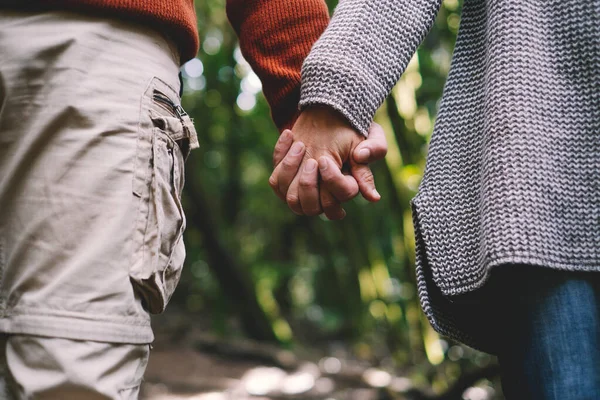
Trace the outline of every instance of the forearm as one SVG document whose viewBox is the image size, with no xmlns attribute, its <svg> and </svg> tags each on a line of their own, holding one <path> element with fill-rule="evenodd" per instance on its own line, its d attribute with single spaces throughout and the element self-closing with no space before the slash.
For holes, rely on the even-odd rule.
<svg viewBox="0 0 600 400">
<path fill-rule="evenodd" d="M 242 53 L 262 82 L 264 94 L 271 107 L 273 120 L 280 130 L 291 127 L 297 115 L 300 92 L 300 76 L 302 64 L 314 43 L 324 31 L 329 21 L 329 14 L 324 0 L 227 0 L 227 15 L 238 36 Z"/>
<path fill-rule="evenodd" d="M 416 49 L 430 29 L 441 4 L 441 0 L 340 0 L 329 26 L 314 46 L 302 68 L 301 108 L 318 104 L 332 107 L 344 115 L 355 129 L 366 135 L 376 111 L 390 92 L 409 62 Z"/>
</svg>

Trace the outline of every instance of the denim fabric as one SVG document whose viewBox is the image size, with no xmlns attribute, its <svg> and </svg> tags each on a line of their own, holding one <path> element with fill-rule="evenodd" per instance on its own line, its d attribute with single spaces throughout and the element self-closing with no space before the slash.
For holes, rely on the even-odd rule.
<svg viewBox="0 0 600 400">
<path fill-rule="evenodd" d="M 524 277 L 520 268 L 518 276 L 513 275 L 508 267 L 494 278 L 498 288 L 503 288 L 505 298 L 497 303 L 504 331 L 499 333 L 499 361 L 501 366 L 503 388 L 507 399 L 544 399 L 569 400 L 600 399 L 600 276 L 590 273 L 565 272 L 539 268 L 527 267 Z"/>
</svg>

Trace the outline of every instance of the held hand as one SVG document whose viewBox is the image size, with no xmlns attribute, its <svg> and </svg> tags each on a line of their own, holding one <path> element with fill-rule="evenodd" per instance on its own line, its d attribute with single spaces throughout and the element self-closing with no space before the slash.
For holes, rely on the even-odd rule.
<svg viewBox="0 0 600 400">
<path fill-rule="evenodd" d="M 286 193 L 286 201 L 291 210 L 299 215 L 317 215 L 323 212 L 331 219 L 342 219 L 346 214 L 340 204 L 355 197 L 359 190 L 356 180 L 352 176 L 341 173 L 342 166 L 349 158 L 350 152 L 364 138 L 355 131 L 342 116 L 332 109 L 326 107 L 308 108 L 301 114 L 293 128 L 294 140 L 306 144 L 306 150 L 297 175 L 290 181 L 287 176 L 279 180 L 279 189 L 282 193 Z M 328 181 L 323 181 L 323 185 L 319 185 L 319 166 L 319 161 Z"/>
<path fill-rule="evenodd" d="M 341 207 L 341 203 L 355 197 L 359 190 L 368 201 L 377 201 L 380 197 L 375 188 L 372 174 L 368 166 L 363 164 L 375 161 L 384 157 L 387 150 L 387 145 L 381 127 L 373 123 L 367 140 L 353 130 L 344 118 L 330 108 L 311 108 L 302 113 L 294 128 L 294 135 L 289 130 L 282 133 L 274 151 L 274 171 L 269 181 L 272 188 L 281 199 L 287 202 L 291 209 L 298 214 L 316 215 L 324 211 L 328 219 L 342 219 L 346 213 Z M 342 165 L 351 171 L 352 177 L 341 171 Z M 319 171 L 322 181 L 318 181 Z"/>
<path fill-rule="evenodd" d="M 285 130 L 281 135 L 275 147 L 273 158 L 273 164 L 275 169 L 269 180 L 270 185 L 278 197 L 286 202 L 287 191 L 290 184 L 296 176 L 304 157 L 305 151 L 305 147 L 303 143 L 299 141 L 294 142 L 293 137 L 293 133 L 289 130 Z M 326 190 L 320 194 L 322 206 L 326 210 L 328 219 L 341 219 L 345 217 L 345 212 L 341 207 L 336 199 Z M 307 171 L 308 175 L 314 173 L 314 160 L 312 160 Z"/>
<path fill-rule="evenodd" d="M 373 174 L 368 164 L 384 158 L 387 153 L 387 143 L 384 132 L 380 125 L 376 123 L 372 123 L 369 132 L 368 138 L 359 142 L 352 151 L 352 155 L 346 163 L 350 168 L 350 173 L 357 183 L 360 192 L 367 201 L 375 202 L 379 200 L 380 196 L 376 189 Z M 331 161 L 324 157 L 319 158 L 320 171 L 323 185 L 334 191 L 342 187 L 342 182 L 338 171 L 331 172 Z"/>
</svg>

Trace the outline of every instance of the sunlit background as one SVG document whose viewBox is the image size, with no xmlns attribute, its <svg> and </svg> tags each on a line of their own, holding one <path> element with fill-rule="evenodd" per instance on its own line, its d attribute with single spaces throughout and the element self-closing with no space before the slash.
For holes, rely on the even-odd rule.
<svg viewBox="0 0 600 400">
<path fill-rule="evenodd" d="M 196 1 L 202 45 L 198 57 L 185 64 L 183 106 L 194 119 L 202 147 L 188 159 L 184 204 L 188 219 L 186 238 L 188 253 L 183 279 L 165 315 L 154 320 L 157 339 L 144 387 L 145 398 L 213 400 L 232 399 L 460 399 L 481 400 L 501 398 L 494 358 L 440 337 L 430 327 L 420 309 L 415 285 L 414 264 L 414 239 L 409 203 L 417 190 L 460 19 L 460 0 L 445 0 L 433 28 L 376 118 L 386 131 L 390 150 L 386 160 L 373 166 L 382 200 L 374 206 L 359 198 L 347 206 L 348 217 L 342 223 L 294 216 L 272 193 L 267 183 L 271 170 L 272 149 L 278 137 L 258 79 L 244 59 L 225 15 L 224 0 Z M 337 2 L 328 1 L 331 11 Z"/>
</svg>

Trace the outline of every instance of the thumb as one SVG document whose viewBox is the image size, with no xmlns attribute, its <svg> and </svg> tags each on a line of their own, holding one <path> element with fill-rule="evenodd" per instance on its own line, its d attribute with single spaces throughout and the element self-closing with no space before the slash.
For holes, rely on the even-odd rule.
<svg viewBox="0 0 600 400">
<path fill-rule="evenodd" d="M 353 160 L 358 163 L 366 164 L 371 163 L 384 158 L 387 152 L 387 143 L 383 129 L 379 124 L 373 123 L 370 128 L 368 138 L 357 145 L 353 152 Z"/>
<path fill-rule="evenodd" d="M 351 173 L 354 178 L 358 184 L 359 190 L 363 197 L 367 200 L 371 202 L 376 202 L 380 200 L 381 196 L 376 189 L 375 184 L 374 177 L 372 172 L 369 166 L 365 164 L 360 164 L 352 163 L 351 168 Z"/>
</svg>

